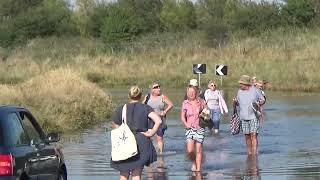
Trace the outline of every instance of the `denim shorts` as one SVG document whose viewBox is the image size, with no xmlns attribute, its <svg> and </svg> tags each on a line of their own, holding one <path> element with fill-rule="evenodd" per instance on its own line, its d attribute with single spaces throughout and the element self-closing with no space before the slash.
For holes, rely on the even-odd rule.
<svg viewBox="0 0 320 180">
<path fill-rule="evenodd" d="M 163 137 L 165 132 L 167 129 L 167 125 L 163 123 L 161 123 L 159 128 L 156 133 L 158 136 Z"/>
<path fill-rule="evenodd" d="M 162 122 L 159 127 L 157 131 L 156 132 L 157 135 L 163 137 L 165 132 L 167 129 L 167 125 L 164 118 L 163 120 L 162 118 Z M 154 124 L 155 123 L 151 120 L 149 120 L 148 128 L 151 129 L 153 128 Z"/>
<path fill-rule="evenodd" d="M 258 119 L 256 117 L 255 119 L 249 120 L 241 120 L 241 128 L 243 133 L 246 134 L 255 133 L 259 133 L 260 124 Z"/>
<path fill-rule="evenodd" d="M 212 120 L 214 129 L 219 129 L 220 120 L 221 118 L 221 113 L 220 109 L 210 109 L 211 119 Z"/>
<path fill-rule="evenodd" d="M 186 140 L 191 139 L 197 141 L 197 142 L 202 144 L 204 140 L 205 130 L 204 128 L 194 129 L 196 128 L 188 128 L 188 130 L 187 128 L 185 132 L 186 138 Z"/>
</svg>

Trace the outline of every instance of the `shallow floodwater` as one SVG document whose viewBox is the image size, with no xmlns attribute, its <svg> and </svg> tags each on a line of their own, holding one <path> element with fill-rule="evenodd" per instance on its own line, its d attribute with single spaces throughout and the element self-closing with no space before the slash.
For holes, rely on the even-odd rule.
<svg viewBox="0 0 320 180">
<path fill-rule="evenodd" d="M 320 95 L 316 93 L 291 93 L 267 92 L 267 102 L 265 106 L 265 119 L 262 123 L 259 136 L 259 154 L 257 158 L 251 158 L 246 156 L 246 147 L 243 134 L 233 136 L 228 132 L 230 115 L 223 117 L 220 127 L 221 130 L 219 135 L 211 135 L 209 131 L 206 134 L 204 145 L 204 155 L 203 172 L 196 174 L 190 171 L 191 163 L 185 158 L 185 142 L 184 129 L 180 123 L 179 114 L 181 104 L 184 93 L 184 89 L 174 89 L 163 92 L 171 98 L 175 105 L 174 109 L 169 113 L 167 121 L 168 129 L 165 134 L 165 148 L 166 154 L 162 157 L 158 157 L 158 162 L 154 163 L 151 168 L 145 168 L 143 172 L 143 179 L 234 179 L 287 179 L 291 180 L 306 179 L 320 179 Z M 68 178 L 71 180 L 94 180 L 119 179 L 119 173 L 111 168 L 109 164 L 110 156 L 110 124 L 106 123 L 98 127 L 87 130 L 81 134 L 77 134 L 65 135 L 62 140 L 63 149 L 68 169 Z M 127 98 L 127 91 L 114 89 L 109 92 L 112 96 L 114 101 L 118 104 L 126 102 Z M 236 94 L 236 89 L 225 92 L 226 101 L 229 102 L 229 110 L 232 97 Z M 157 167 L 164 164 L 164 168 Z"/>
</svg>

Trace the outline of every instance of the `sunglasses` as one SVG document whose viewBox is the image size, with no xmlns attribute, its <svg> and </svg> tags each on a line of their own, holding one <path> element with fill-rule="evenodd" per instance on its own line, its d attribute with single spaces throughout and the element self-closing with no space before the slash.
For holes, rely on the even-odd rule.
<svg viewBox="0 0 320 180">
<path fill-rule="evenodd" d="M 160 87 L 160 85 L 156 86 L 155 86 L 151 89 L 159 89 Z"/>
</svg>

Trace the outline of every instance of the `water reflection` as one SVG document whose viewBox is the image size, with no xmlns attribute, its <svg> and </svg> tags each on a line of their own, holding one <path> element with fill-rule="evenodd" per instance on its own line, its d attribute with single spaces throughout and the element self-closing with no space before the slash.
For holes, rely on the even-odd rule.
<svg viewBox="0 0 320 180">
<path fill-rule="evenodd" d="M 259 167 L 258 156 L 256 155 L 249 155 L 251 156 L 247 156 L 246 161 L 245 159 L 243 163 L 242 161 L 243 166 L 240 166 L 244 168 L 240 168 L 237 170 L 235 170 L 234 174 L 234 178 L 232 179 L 239 180 L 259 180 L 261 179 Z"/>
<path fill-rule="evenodd" d="M 149 168 L 145 168 L 143 174 L 142 179 L 166 180 L 171 179 L 177 180 L 198 179 L 294 179 L 319 179 L 320 175 L 320 155 L 319 140 L 315 137 L 320 137 L 320 96 L 315 94 L 306 96 L 285 95 L 268 93 L 269 97 L 265 108 L 266 118 L 261 128 L 259 136 L 259 153 L 258 158 L 251 157 L 247 157 L 246 147 L 243 135 L 231 136 L 229 132 L 230 124 L 230 116 L 224 117 L 221 122 L 221 130 L 219 135 L 210 135 L 210 131 L 206 135 L 203 150 L 204 154 L 203 173 L 195 173 L 190 171 L 190 163 L 185 157 L 185 141 L 184 130 L 179 119 L 180 105 L 183 95 L 184 90 L 176 90 L 166 92 L 177 106 L 173 110 L 168 116 L 168 129 L 165 134 L 166 142 L 166 151 L 173 153 L 158 157 L 158 161 Z M 110 154 L 110 133 L 108 129 L 111 125 L 107 123 L 96 128 L 88 130 L 81 134 L 65 135 L 61 141 L 64 147 L 63 149 L 68 169 L 68 180 L 92 180 L 119 179 L 119 173 L 115 171 L 109 166 Z M 116 90 L 115 97 L 119 103 L 127 102 L 127 94 L 126 90 L 123 92 Z M 230 98 L 235 92 L 229 92 Z M 225 101 L 230 102 L 228 96 Z"/>
<path fill-rule="evenodd" d="M 167 167 L 165 166 L 164 157 L 165 156 L 158 156 L 157 158 L 157 162 L 152 165 L 151 166 L 147 168 L 147 179 L 150 180 L 168 180 L 168 176 Z"/>
</svg>

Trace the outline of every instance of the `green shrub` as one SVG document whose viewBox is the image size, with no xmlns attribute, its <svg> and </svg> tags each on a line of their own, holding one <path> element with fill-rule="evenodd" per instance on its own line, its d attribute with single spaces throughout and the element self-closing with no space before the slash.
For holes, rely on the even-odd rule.
<svg viewBox="0 0 320 180">
<path fill-rule="evenodd" d="M 283 7 L 281 12 L 284 23 L 289 25 L 298 26 L 300 27 L 308 25 L 311 20 L 315 17 L 315 11 L 312 4 L 311 0 L 286 0 L 286 4 Z"/>
</svg>

